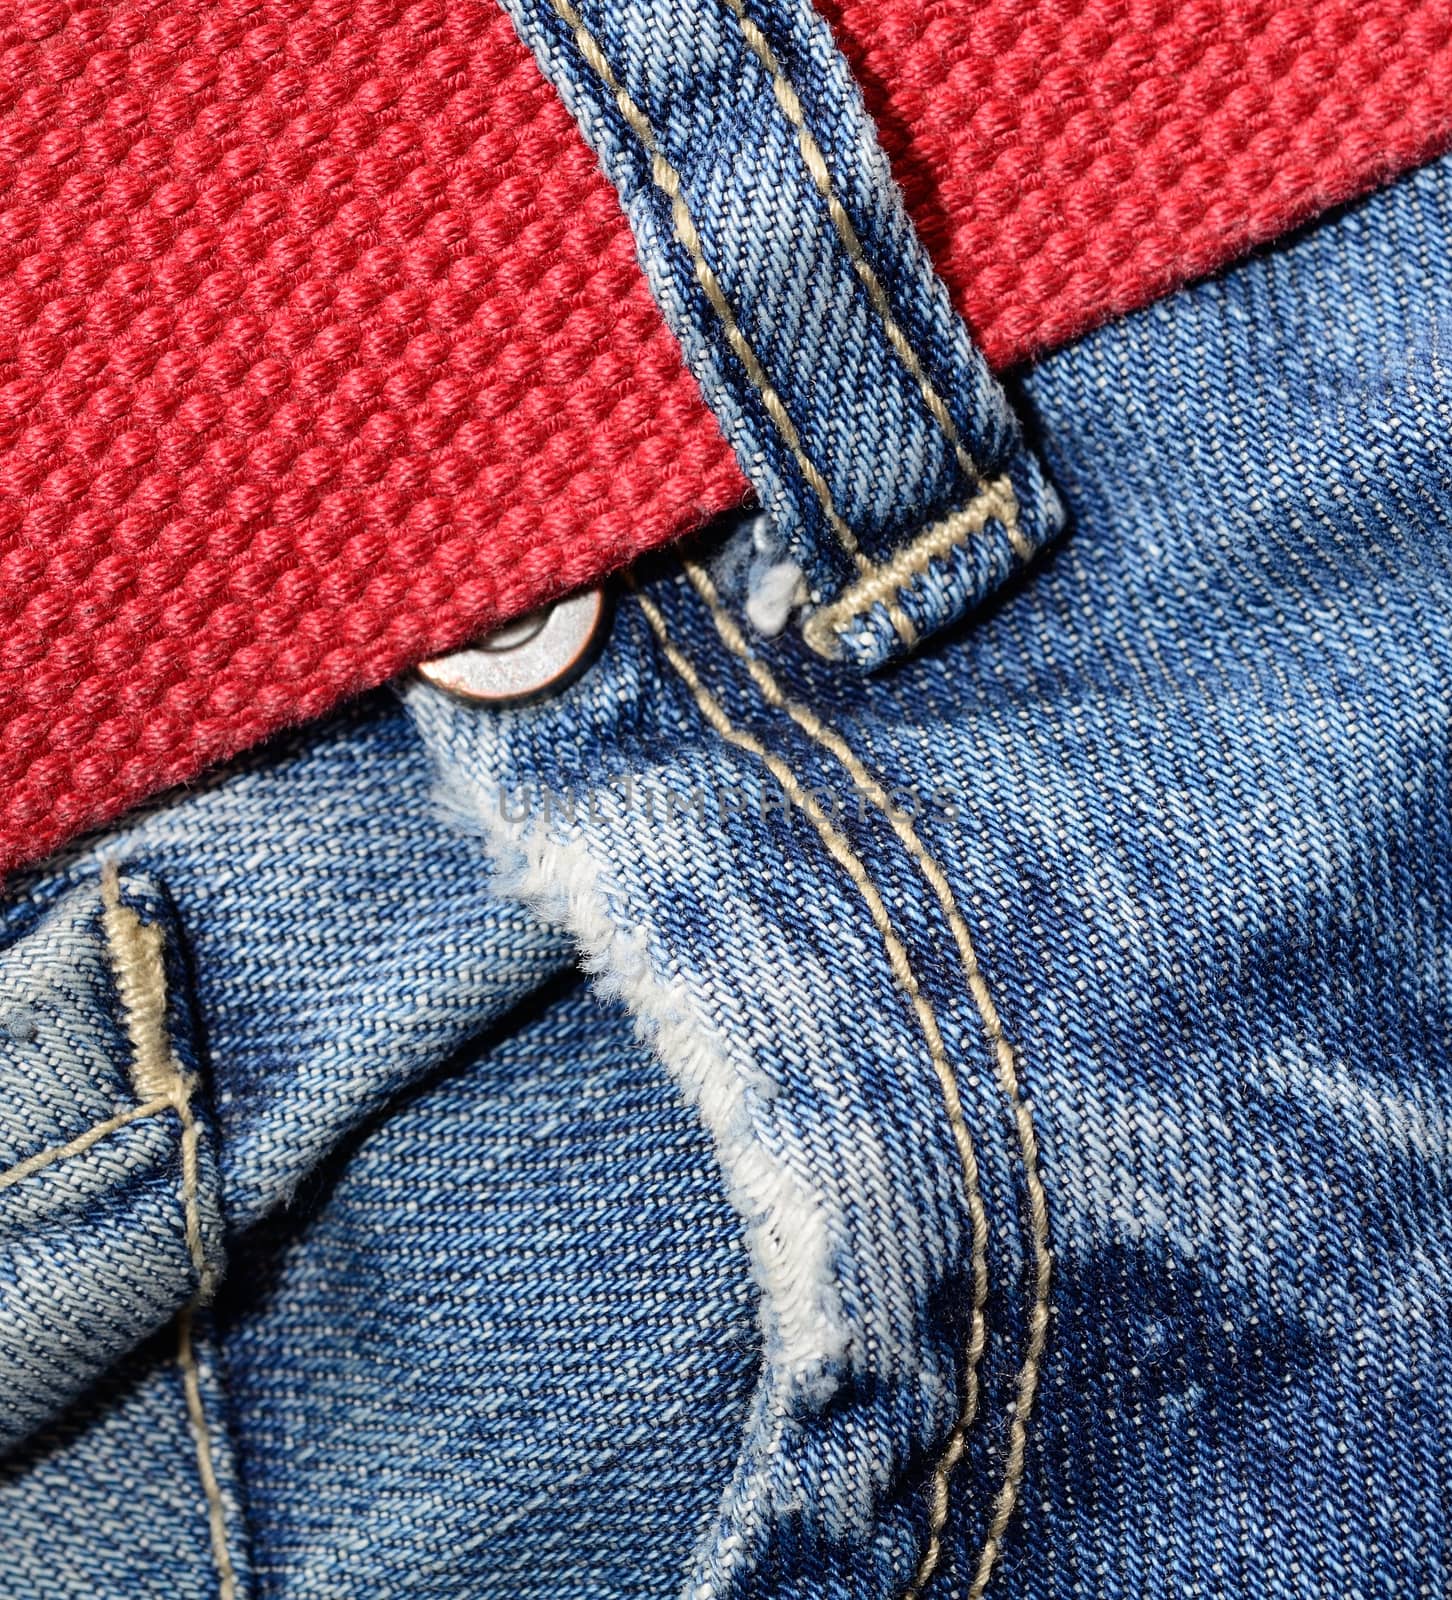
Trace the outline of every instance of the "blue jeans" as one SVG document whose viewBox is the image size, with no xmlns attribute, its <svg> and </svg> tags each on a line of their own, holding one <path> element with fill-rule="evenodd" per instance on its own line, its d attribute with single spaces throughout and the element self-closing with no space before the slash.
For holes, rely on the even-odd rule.
<svg viewBox="0 0 1452 1600">
<path fill-rule="evenodd" d="M 0 912 L 0 1594 L 30 1597 L 724 1597 L 1419 1596 L 1452 1584 L 1452 1136 L 1452 477 L 1447 468 L 1452 162 L 1443 162 L 1246 264 L 1044 359 L 1004 397 L 901 285 L 967 454 L 1014 495 L 901 589 L 912 639 L 861 579 L 780 437 L 753 516 L 632 577 L 596 664 L 556 697 L 518 710 L 481 709 L 415 681 L 270 748 L 29 875 Z M 920 417 L 880 516 L 853 500 L 905 405 L 897 389 L 830 458 L 874 571 L 987 493 Z M 760 621 L 763 576 L 787 563 L 816 616 L 849 598 L 836 645 Z M 662 237 L 657 285 L 723 372 L 735 346 Z M 717 409 L 764 439 L 771 410 L 739 360 Z M 550 50 L 573 35 L 553 9 Z"/>
</svg>

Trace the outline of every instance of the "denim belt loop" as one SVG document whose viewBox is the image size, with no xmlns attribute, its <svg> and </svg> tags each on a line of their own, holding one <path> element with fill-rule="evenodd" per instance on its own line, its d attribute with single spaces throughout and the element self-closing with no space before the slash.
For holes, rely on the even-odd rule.
<svg viewBox="0 0 1452 1600">
<path fill-rule="evenodd" d="M 972 609 L 1060 530 L 1060 504 L 912 227 L 859 91 L 824 22 L 804 0 L 503 0 L 518 30 L 567 104 L 621 195 L 651 287 L 771 524 L 768 572 L 799 570 L 805 641 L 820 655 L 871 670 Z"/>
</svg>

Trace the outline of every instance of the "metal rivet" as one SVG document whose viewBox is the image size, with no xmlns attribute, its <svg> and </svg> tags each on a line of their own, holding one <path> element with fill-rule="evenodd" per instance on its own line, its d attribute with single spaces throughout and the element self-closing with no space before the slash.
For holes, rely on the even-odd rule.
<svg viewBox="0 0 1452 1600">
<path fill-rule="evenodd" d="M 419 664 L 419 675 L 435 686 L 466 700 L 498 706 L 521 704 L 563 689 L 579 675 L 591 658 L 605 621 L 606 603 L 603 591 L 593 589 L 510 623 L 459 651 Z"/>
</svg>

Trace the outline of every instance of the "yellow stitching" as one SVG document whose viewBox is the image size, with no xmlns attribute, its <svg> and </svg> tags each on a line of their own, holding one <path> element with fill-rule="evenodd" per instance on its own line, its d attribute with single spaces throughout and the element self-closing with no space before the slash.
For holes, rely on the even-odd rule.
<svg viewBox="0 0 1452 1600">
<path fill-rule="evenodd" d="M 43 1150 L 0 1173 L 0 1190 L 7 1188 L 52 1164 L 83 1153 L 108 1135 L 133 1122 L 176 1108 L 175 1097 L 168 1093 L 128 1108 L 106 1120 L 94 1125 L 63 1145 Z"/>
<path fill-rule="evenodd" d="M 185 1225 L 188 1248 L 198 1279 L 197 1298 L 204 1303 L 210 1296 L 214 1287 L 211 1270 L 206 1260 L 201 1231 L 199 1200 L 199 1128 L 191 1108 L 191 1080 L 184 1080 L 186 1086 L 178 1106 L 182 1127 L 180 1149 L 183 1183 Z"/>
<path fill-rule="evenodd" d="M 807 125 L 799 96 L 758 25 L 748 17 L 742 0 L 721 0 L 735 17 L 747 44 L 771 75 L 775 99 L 796 131 L 801 156 L 816 187 L 827 206 L 829 216 L 891 344 L 910 376 L 915 380 L 929 412 L 952 447 L 962 470 L 972 479 L 976 490 L 984 487 L 980 469 L 967 450 L 955 422 L 893 314 L 885 292 L 836 193 L 824 155 Z"/>
<path fill-rule="evenodd" d="M 1049 1318 L 1052 1263 L 1047 1216 L 1047 1202 L 1039 1165 L 1038 1144 L 1031 1111 L 1022 1093 L 1013 1048 L 1005 1036 L 997 1009 L 978 962 L 971 937 L 945 873 L 923 845 L 910 817 L 898 807 L 844 739 L 807 708 L 789 699 L 767 667 L 751 653 L 741 632 L 726 611 L 708 573 L 694 561 L 684 563 L 688 577 L 710 609 L 722 641 L 743 662 L 766 701 L 787 713 L 803 732 L 840 761 L 858 789 L 886 818 L 933 890 L 946 916 L 987 1041 L 994 1052 L 995 1076 L 1012 1112 L 1024 1172 L 1034 1266 L 1034 1285 L 1024 1354 L 1011 1423 L 1008 1461 L 968 1599 L 981 1600 L 1018 1497 L 1024 1469 L 1028 1421 L 1038 1385 Z M 913 1582 L 902 1600 L 918 1600 L 938 1562 L 942 1526 L 947 1516 L 947 1481 L 961 1452 L 961 1439 L 950 1438 L 935 1478 L 934 1529 Z"/>
<path fill-rule="evenodd" d="M 181 1121 L 181 1159 L 185 1228 L 189 1255 L 198 1278 L 198 1301 L 210 1291 L 211 1279 L 202 1243 L 199 1197 L 199 1129 L 191 1107 L 192 1080 L 179 1071 L 165 1029 L 166 997 L 162 930 L 145 922 L 121 900 L 118 867 L 111 861 L 102 870 L 103 924 L 132 1051 L 131 1077 L 139 1093 L 151 1087 L 151 1097 L 93 1126 L 65 1144 L 39 1152 L 0 1174 L 0 1191 L 55 1163 L 80 1154 L 123 1126 L 174 1109 Z M 236 1600 L 236 1581 L 191 1337 L 192 1308 L 180 1312 L 178 1358 L 207 1506 L 212 1554 L 219 1575 L 219 1600 Z"/>
<path fill-rule="evenodd" d="M 832 602 L 813 612 L 803 625 L 803 638 L 816 653 L 831 656 L 842 630 L 879 601 L 891 607 L 908 583 L 927 572 L 931 563 L 981 533 L 990 520 L 1002 522 L 1016 555 L 1027 561 L 1034 552 L 1018 525 L 1019 505 L 1010 481 L 1006 476 L 992 480 L 968 506 L 927 528 L 890 560 L 870 570 Z"/>
<path fill-rule="evenodd" d="M 209 1531 L 213 1557 L 219 1580 L 219 1600 L 236 1600 L 236 1577 L 229 1546 L 224 1506 L 214 1464 L 211 1439 L 200 1387 L 200 1379 L 192 1342 L 192 1309 L 190 1305 L 179 1314 L 177 1359 L 182 1375 L 187 1409 L 195 1443 L 199 1474 L 207 1504 Z"/>
<path fill-rule="evenodd" d="M 130 1072 L 137 1098 L 147 1099 L 175 1092 L 178 1076 L 166 1032 L 166 996 L 161 927 L 146 924 L 120 900 L 118 867 L 109 861 L 102 870 L 103 923 L 132 1053 Z"/>
<path fill-rule="evenodd" d="M 892 973 L 913 1004 L 939 1085 L 960 1164 L 971 1226 L 972 1292 L 970 1333 L 964 1359 L 964 1401 L 935 1474 L 928 1549 L 918 1570 L 930 1572 L 937 1565 L 942 1529 L 947 1513 L 947 1481 L 962 1455 L 966 1435 L 976 1414 L 979 1395 L 978 1369 L 986 1340 L 987 1258 L 988 1221 L 982 1199 L 976 1154 L 964 1113 L 956 1073 L 949 1062 L 934 1008 L 921 988 L 905 948 L 892 925 L 885 903 L 863 862 L 788 765 L 752 735 L 735 727 L 720 705 L 702 683 L 692 663 L 672 642 L 659 609 L 643 595 L 636 596 L 669 662 L 683 680 L 710 726 L 727 742 L 757 757 L 767 768 L 789 797 L 809 817 L 832 858 L 845 870 L 863 898 L 885 948 Z M 916 1596 L 922 1585 L 916 1580 L 908 1595 Z"/>
<path fill-rule="evenodd" d="M 176 1110 L 181 1124 L 180 1150 L 186 1242 L 198 1280 L 197 1302 L 205 1298 L 212 1286 L 202 1239 L 199 1194 L 199 1129 L 191 1106 L 192 1080 L 179 1070 L 166 1033 L 166 995 L 162 929 L 144 922 L 120 897 L 119 870 L 113 861 L 102 869 L 103 925 L 132 1053 L 131 1077 L 138 1094 L 151 1090 L 149 1099 L 96 1124 L 64 1145 L 40 1152 L 0 1174 L 1 1190 L 54 1163 L 80 1154 L 121 1127 L 168 1110 Z M 219 1600 L 236 1600 L 236 1581 L 192 1342 L 192 1307 L 180 1312 L 178 1358 L 207 1506 L 212 1552 L 219 1579 Z"/>
<path fill-rule="evenodd" d="M 103 924 L 132 1051 L 131 1076 L 139 1094 L 147 1091 L 154 1098 L 165 1097 L 177 1110 L 181 1123 L 180 1157 L 182 1170 L 186 1243 L 198 1278 L 198 1295 L 205 1300 L 213 1286 L 203 1244 L 198 1193 L 198 1154 L 199 1130 L 191 1107 L 192 1079 L 183 1074 L 174 1057 L 166 1030 L 166 993 L 162 930 L 158 925 L 143 923 L 138 914 L 121 900 L 117 864 L 111 860 L 102 869 Z"/>
<path fill-rule="evenodd" d="M 716 275 L 705 257 L 697 228 L 682 195 L 680 174 L 660 150 L 656 134 L 647 117 L 618 79 L 612 67 L 570 0 L 549 0 L 556 14 L 571 30 L 577 47 L 588 65 L 611 92 L 620 113 L 651 158 L 652 182 L 670 202 L 676 235 L 692 259 L 695 275 L 725 332 L 731 346 L 763 400 L 766 411 L 792 453 L 801 472 L 818 499 L 828 523 L 844 550 L 853 557 L 862 571 L 870 565 L 859 549 L 855 535 L 836 509 L 828 484 L 804 450 L 799 432 L 741 328 Z"/>
</svg>

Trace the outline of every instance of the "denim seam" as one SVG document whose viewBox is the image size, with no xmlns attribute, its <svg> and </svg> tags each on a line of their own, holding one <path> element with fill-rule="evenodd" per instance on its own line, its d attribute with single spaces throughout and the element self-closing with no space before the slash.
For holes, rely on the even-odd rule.
<svg viewBox="0 0 1452 1600">
<path fill-rule="evenodd" d="M 113 859 L 103 866 L 101 880 L 104 931 L 132 1051 L 131 1074 L 135 1086 L 163 1086 L 181 1121 L 180 1151 L 185 1235 L 198 1286 L 192 1300 L 179 1314 L 177 1360 L 197 1457 L 198 1473 L 205 1499 L 212 1557 L 217 1572 L 219 1600 L 236 1600 L 236 1578 L 192 1338 L 193 1309 L 207 1299 L 214 1287 L 201 1233 L 199 1152 L 200 1128 L 190 1103 L 195 1079 L 181 1071 L 166 1030 L 167 987 L 163 952 L 164 938 L 160 925 L 144 923 L 138 913 L 121 899 L 119 869 Z"/>
<path fill-rule="evenodd" d="M 211 1438 L 192 1338 L 194 1307 L 189 1304 L 178 1316 L 177 1362 L 182 1375 L 184 1395 L 197 1455 L 198 1471 L 206 1501 L 210 1541 L 218 1578 L 218 1600 L 236 1600 L 237 1588 L 227 1531 L 225 1509 L 216 1473 Z"/>
<path fill-rule="evenodd" d="M 980 468 L 967 449 L 946 404 L 929 377 L 920 358 L 894 316 L 885 291 L 836 192 L 824 154 L 808 126 L 800 97 L 760 27 L 747 14 L 743 0 L 720 0 L 734 16 L 747 44 L 771 76 L 774 96 L 787 119 L 797 131 L 799 149 L 808 172 L 827 207 L 829 217 L 893 349 L 918 387 L 927 409 L 954 450 L 956 458 L 978 492 L 985 487 Z"/>
<path fill-rule="evenodd" d="M 784 403 L 746 337 L 712 267 L 706 259 L 695 222 L 684 199 L 680 174 L 661 150 L 652 124 L 622 83 L 570 0 L 549 0 L 553 10 L 570 31 L 580 55 L 613 96 L 622 117 L 651 159 L 652 182 L 670 203 L 675 235 L 692 260 L 695 276 L 776 429 L 786 443 L 841 547 L 865 575 L 873 566 L 861 550 L 855 534 L 837 510 L 829 485 L 805 450 L 800 435 Z M 907 645 L 915 641 L 916 631 L 899 609 L 889 605 L 889 617 Z"/>
<path fill-rule="evenodd" d="M 815 610 L 803 625 L 803 638 L 816 653 L 831 656 L 835 638 L 876 604 L 891 605 L 913 581 L 927 573 L 931 564 L 983 532 L 989 522 L 996 520 L 1003 526 L 1016 555 L 1027 562 L 1034 553 L 1019 526 L 1019 504 L 1009 478 L 1001 476 L 982 486 L 982 492 L 964 508 L 932 524 L 886 562 L 864 570 L 858 580 L 834 601 Z"/>
<path fill-rule="evenodd" d="M 1052 1267 L 1046 1194 L 1041 1176 L 1037 1136 L 1030 1107 L 1022 1091 L 1015 1054 L 980 966 L 970 934 L 945 873 L 923 844 L 909 815 L 891 801 L 890 797 L 843 737 L 807 708 L 789 698 L 767 666 L 754 655 L 721 600 L 709 573 L 698 562 L 684 561 L 687 576 L 710 610 L 721 640 L 742 662 L 766 701 L 790 716 L 805 734 L 840 761 L 861 794 L 883 813 L 936 896 L 948 922 L 983 1030 L 994 1057 L 995 1076 L 1013 1117 L 1024 1178 L 1034 1265 L 1034 1283 L 1025 1348 L 1018 1378 L 1003 1478 L 967 1600 L 980 1600 L 990 1580 L 1003 1537 L 1018 1500 L 1026 1459 L 1028 1420 L 1038 1388 L 1049 1320 Z M 916 1600 L 931 1576 L 947 1508 L 947 1474 L 940 1463 L 934 1505 L 937 1526 L 914 1583 L 903 1600 Z"/>
<path fill-rule="evenodd" d="M 757 757 L 813 824 L 828 852 L 856 886 L 882 939 L 894 978 L 912 1002 L 945 1103 L 947 1118 L 959 1158 L 971 1229 L 972 1286 L 970 1335 L 964 1357 L 964 1397 L 959 1416 L 948 1436 L 935 1471 L 927 1541 L 902 1600 L 916 1600 L 940 1560 L 941 1534 L 948 1508 L 948 1481 L 961 1459 L 979 1401 L 979 1366 L 986 1342 L 987 1260 L 988 1222 L 981 1191 L 976 1152 L 963 1110 L 956 1073 L 949 1061 L 933 1005 L 919 983 L 905 946 L 894 928 L 883 897 L 861 859 L 788 764 L 753 735 L 736 727 L 700 678 L 692 661 L 673 643 L 660 610 L 644 594 L 636 597 L 667 659 L 686 686 L 709 725 L 727 742 Z"/>
<path fill-rule="evenodd" d="M 95 1124 L 64 1144 L 42 1150 L 0 1173 L 0 1190 L 6 1189 L 53 1164 L 80 1155 L 111 1134 L 137 1121 L 157 1115 L 168 1110 L 179 1109 L 175 1096 L 169 1093 L 128 1108 L 101 1122 Z"/>
<path fill-rule="evenodd" d="M 120 897 L 119 868 L 110 860 L 102 869 L 103 925 L 132 1052 L 131 1075 L 136 1091 L 171 1096 L 181 1123 L 180 1151 L 186 1243 L 198 1280 L 197 1295 L 204 1299 L 213 1287 L 202 1238 L 199 1201 L 199 1128 L 190 1104 L 194 1081 L 178 1066 L 166 1034 L 166 982 L 160 926 L 145 923 Z"/>
</svg>

